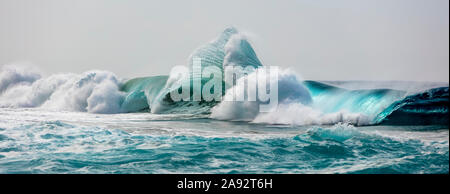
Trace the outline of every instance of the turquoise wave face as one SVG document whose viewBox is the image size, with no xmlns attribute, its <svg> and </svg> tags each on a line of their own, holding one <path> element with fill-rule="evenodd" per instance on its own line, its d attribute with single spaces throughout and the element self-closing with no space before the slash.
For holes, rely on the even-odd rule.
<svg viewBox="0 0 450 194">
<path fill-rule="evenodd" d="M 126 82 L 120 89 L 122 91 L 127 93 L 121 106 L 124 111 L 128 112 L 136 112 L 149 109 L 149 105 L 153 103 L 153 101 L 164 87 L 169 76 L 154 76 L 152 77 L 148 77 L 138 78 L 132 79 Z"/>
<path fill-rule="evenodd" d="M 190 95 L 195 92 L 197 93 L 201 92 L 202 87 L 210 78 L 202 78 L 201 73 L 206 67 L 216 67 L 215 71 L 222 76 L 225 66 L 238 66 L 244 68 L 248 66 L 256 68 L 261 67 L 262 65 L 253 49 L 248 41 L 240 35 L 235 28 L 230 27 L 226 29 L 213 41 L 204 45 L 196 50 L 190 55 L 188 67 L 190 71 L 190 77 L 179 80 L 175 80 L 168 81 L 169 76 L 160 76 L 131 79 L 124 84 L 121 90 L 127 93 L 124 101 L 122 104 L 122 109 L 128 112 L 133 112 L 145 109 L 149 109 L 153 112 L 164 113 L 191 112 L 208 112 L 209 108 L 218 103 L 216 102 L 207 103 L 203 100 L 199 103 L 186 102 L 174 103 L 168 95 L 172 91 L 180 89 L 184 83 L 188 83 L 190 87 Z M 193 62 L 195 58 L 201 60 L 201 68 L 197 71 L 193 71 Z M 195 81 L 201 82 L 201 88 L 193 87 Z M 222 81 L 223 86 L 222 94 L 225 94 L 226 85 Z"/>
<path fill-rule="evenodd" d="M 0 130 L 0 173 L 449 173 L 449 164 L 448 129 L 443 131 L 429 130 L 420 132 L 417 137 L 411 139 L 415 134 L 406 128 L 378 127 L 360 128 L 344 125 L 325 127 L 294 128 L 281 126 L 251 125 L 244 123 L 219 122 L 208 119 L 180 118 L 162 122 L 160 117 L 152 121 L 154 128 L 133 132 L 131 128 L 125 129 L 117 125 L 110 128 L 69 124 L 59 121 L 36 122 Z M 135 118 L 125 121 L 121 125 L 131 126 L 144 122 L 143 118 Z M 182 126 L 197 126 L 197 131 L 182 129 Z M 215 131 L 208 130 L 210 126 L 215 126 Z M 180 128 L 180 131 L 171 131 L 171 128 Z M 435 137 L 440 135 L 448 137 L 441 139 Z M 120 118 L 110 121 L 111 123 L 118 122 Z M 162 123 L 171 123 L 163 128 Z M 375 129 L 379 133 L 372 133 Z M 173 121 L 179 119 L 183 122 Z"/>
<path fill-rule="evenodd" d="M 425 125 L 436 124 L 445 125 L 449 125 L 448 108 L 449 92 L 448 87 L 443 87 L 428 89 L 424 91 L 410 95 L 405 91 L 389 89 L 348 90 L 314 81 L 305 81 L 305 84 L 311 93 L 315 106 L 319 109 L 325 112 L 336 112 L 342 110 L 346 110 L 355 113 L 361 113 L 369 116 L 372 120 L 370 124 L 374 124 Z"/>
<path fill-rule="evenodd" d="M 375 123 L 376 122 L 387 124 L 399 124 L 399 125 L 407 123 L 412 124 L 422 125 L 431 124 L 437 124 L 448 125 L 449 123 L 448 103 L 449 97 L 449 87 L 441 87 L 437 88 L 430 89 L 424 92 L 408 96 L 391 104 L 388 108 L 384 109 L 381 113 L 377 115 Z"/>
</svg>

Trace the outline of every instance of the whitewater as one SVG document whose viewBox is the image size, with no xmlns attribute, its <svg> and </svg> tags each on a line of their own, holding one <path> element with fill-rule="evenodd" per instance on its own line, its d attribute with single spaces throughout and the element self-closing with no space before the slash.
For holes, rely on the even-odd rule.
<svg viewBox="0 0 450 194">
<path fill-rule="evenodd" d="M 277 75 L 278 85 L 278 106 L 273 112 L 260 112 L 260 101 L 231 101 L 234 96 L 245 98 L 245 93 L 235 92 L 251 90 L 247 85 L 257 80 L 255 72 L 250 72 L 227 89 L 223 88 L 223 101 L 172 101 L 169 94 L 187 83 L 198 81 L 203 85 L 209 80 L 198 75 L 190 77 L 179 77 L 172 72 L 167 75 L 133 78 L 120 78 L 110 71 L 94 70 L 79 74 L 71 73 L 59 73 L 46 76 L 34 67 L 17 64 L 7 64 L 0 68 L 0 173 L 449 173 L 449 163 L 448 130 L 448 83 L 388 81 L 323 81 L 303 80 L 299 74 L 289 69 L 281 69 Z M 232 66 L 260 68 L 264 67 L 246 37 L 235 28 L 227 28 L 217 38 L 195 50 L 190 56 L 186 67 L 192 67 L 192 58 L 202 58 L 202 67 L 216 67 L 217 71 L 223 71 L 224 67 Z M 199 89 L 191 86 L 191 91 Z"/>
</svg>

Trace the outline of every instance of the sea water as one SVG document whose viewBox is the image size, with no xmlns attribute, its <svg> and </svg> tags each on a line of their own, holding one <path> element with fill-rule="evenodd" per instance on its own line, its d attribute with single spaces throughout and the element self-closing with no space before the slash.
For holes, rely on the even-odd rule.
<svg viewBox="0 0 450 194">
<path fill-rule="evenodd" d="M 186 114 L 162 115 L 147 113 L 107 114 L 96 114 L 80 112 L 65 112 L 18 108 L 2 108 L 0 112 L 0 173 L 449 173 L 449 133 L 448 126 L 431 125 L 425 126 L 394 126 L 386 125 L 357 127 L 341 123 L 333 125 L 315 126 L 299 126 L 262 124 L 234 121 L 218 121 L 203 116 Z"/>
<path fill-rule="evenodd" d="M 449 92 L 448 83 L 383 81 L 321 81 L 303 80 L 296 73 L 283 69 L 277 74 L 278 92 L 278 102 L 275 110 L 267 112 L 258 111 L 258 106 L 264 102 L 214 101 L 189 101 L 175 102 L 168 95 L 187 83 L 196 82 L 202 85 L 205 79 L 196 74 L 182 80 L 172 75 L 153 76 L 137 78 L 119 78 L 113 72 L 96 70 L 80 73 L 58 73 L 45 76 L 31 68 L 14 65 L 5 65 L 0 68 L 0 173 L 449 173 L 449 114 L 448 110 Z M 226 66 L 262 68 L 263 66 L 248 41 L 234 28 L 228 28 L 214 40 L 194 51 L 190 57 L 202 59 L 202 68 L 212 66 L 220 72 Z M 231 88 L 247 91 L 244 77 L 237 80 Z M 246 95 L 230 89 L 222 91 L 224 98 L 235 95 Z M 254 76 L 254 72 L 249 72 L 247 78 Z M 202 87 L 191 87 L 191 91 Z"/>
</svg>

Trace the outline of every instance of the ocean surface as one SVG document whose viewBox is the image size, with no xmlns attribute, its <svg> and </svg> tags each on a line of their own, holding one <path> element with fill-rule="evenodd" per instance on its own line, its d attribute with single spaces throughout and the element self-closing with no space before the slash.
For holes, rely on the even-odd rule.
<svg viewBox="0 0 450 194">
<path fill-rule="evenodd" d="M 425 126 L 392 126 L 388 125 L 355 127 L 347 124 L 339 124 L 324 126 L 299 126 L 260 124 L 235 121 L 220 121 L 196 115 L 183 114 L 171 115 L 159 115 L 148 113 L 102 114 L 45 111 L 36 109 L 0 109 L 0 173 L 449 173 L 449 133 L 448 126 L 429 125 Z"/>
<path fill-rule="evenodd" d="M 246 88 L 255 72 L 249 71 L 229 87 L 223 87 L 223 101 L 174 101 L 169 94 L 190 83 L 202 83 L 200 88 L 190 86 L 190 95 L 206 85 L 209 78 L 194 73 L 186 78 L 174 74 L 134 78 L 120 78 L 110 71 L 94 70 L 82 73 L 58 73 L 45 76 L 32 68 L 12 64 L 0 66 L 0 173 L 378 173 L 449 173 L 449 83 L 436 82 L 388 81 L 336 81 L 302 80 L 299 74 L 283 68 L 278 73 L 278 105 L 273 111 L 267 112 L 260 111 L 260 106 L 268 102 L 261 101 L 227 101 L 230 96 L 245 97 Z M 246 38 L 234 28 L 227 28 L 217 38 L 194 51 L 189 59 L 202 58 L 202 68 L 213 67 L 219 72 L 227 66 L 250 67 L 256 69 L 264 67 Z M 189 60 L 188 69 L 194 64 Z"/>
</svg>

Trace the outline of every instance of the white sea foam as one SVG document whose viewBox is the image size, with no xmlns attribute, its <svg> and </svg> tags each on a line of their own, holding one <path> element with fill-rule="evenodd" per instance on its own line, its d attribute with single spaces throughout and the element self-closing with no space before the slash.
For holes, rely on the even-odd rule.
<svg viewBox="0 0 450 194">
<path fill-rule="evenodd" d="M 212 108 L 211 114 L 211 118 L 222 120 L 230 120 L 249 121 L 255 123 L 298 125 L 312 125 L 344 123 L 350 123 L 358 125 L 365 125 L 370 124 L 370 120 L 368 116 L 360 113 L 352 113 L 346 110 L 330 113 L 325 113 L 313 105 L 309 92 L 304 86 L 296 74 L 289 70 L 284 70 L 279 73 L 279 78 L 278 82 L 279 88 L 279 94 L 278 98 L 280 102 L 274 111 L 266 112 L 259 112 L 260 101 L 233 101 L 234 96 L 239 97 L 255 91 L 249 91 L 255 88 L 246 88 L 248 80 L 249 82 L 257 80 L 251 77 L 257 73 L 252 73 L 238 80 L 237 84 L 233 87 L 227 90 L 223 101 L 219 104 Z"/>
<path fill-rule="evenodd" d="M 43 77 L 39 74 L 33 71 L 29 71 L 19 66 L 13 66 L 9 65 L 2 67 L 0 74 L 0 86 L 1 90 L 0 99 L 0 107 L 39 107 L 57 110 L 78 111 L 83 111 L 95 113 L 115 113 L 122 112 L 120 104 L 124 94 L 119 91 L 119 82 L 117 78 L 113 73 L 105 71 L 90 71 L 80 74 L 66 73 L 54 74 L 48 77 Z"/>
<path fill-rule="evenodd" d="M 21 85 L 28 85 L 33 82 L 39 79 L 42 76 L 33 68 L 29 68 L 29 65 L 21 64 L 7 64 L 9 65 L 5 65 L 0 68 L 0 93 L 2 93 L 9 88 L 20 84 Z"/>
<path fill-rule="evenodd" d="M 272 112 L 258 114 L 252 122 L 257 123 L 279 124 L 298 125 L 330 125 L 338 123 L 351 123 L 357 125 L 366 125 L 370 124 L 370 120 L 368 116 L 360 113 L 353 113 L 346 111 L 341 111 L 333 113 L 324 113 L 309 106 L 304 105 L 300 103 L 288 103 L 284 104 L 280 104 L 276 110 Z"/>
</svg>

